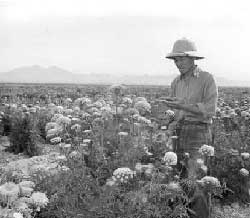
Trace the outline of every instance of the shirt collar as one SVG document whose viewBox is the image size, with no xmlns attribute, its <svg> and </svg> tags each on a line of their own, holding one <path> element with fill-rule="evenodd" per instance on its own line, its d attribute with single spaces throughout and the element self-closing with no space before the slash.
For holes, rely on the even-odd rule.
<svg viewBox="0 0 250 218">
<path fill-rule="evenodd" d="M 191 70 L 183 75 L 180 75 L 180 80 L 191 77 L 192 76 L 196 78 L 200 77 L 199 76 L 199 67 L 198 69 L 197 65 L 193 65 L 195 66 L 191 69 L 189 69 Z"/>
</svg>

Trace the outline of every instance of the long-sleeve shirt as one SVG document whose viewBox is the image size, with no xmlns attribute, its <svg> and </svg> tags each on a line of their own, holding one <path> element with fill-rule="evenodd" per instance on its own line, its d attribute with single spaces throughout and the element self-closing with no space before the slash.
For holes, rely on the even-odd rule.
<svg viewBox="0 0 250 218">
<path fill-rule="evenodd" d="M 202 115 L 198 115 L 193 113 L 180 110 L 177 111 L 177 120 L 183 119 L 191 121 L 199 121 L 205 123 L 212 123 L 212 116 L 215 116 L 218 94 L 218 90 L 215 81 L 213 77 L 210 73 L 203 71 L 196 66 L 192 71 L 185 74 L 177 76 L 171 84 L 172 96 L 182 99 L 186 104 L 190 104 L 197 107 L 199 111 L 200 111 Z"/>
</svg>

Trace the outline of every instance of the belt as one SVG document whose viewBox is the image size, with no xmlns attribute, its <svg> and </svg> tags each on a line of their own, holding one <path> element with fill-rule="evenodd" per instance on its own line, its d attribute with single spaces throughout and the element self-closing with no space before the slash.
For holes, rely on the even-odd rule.
<svg viewBox="0 0 250 218">
<path fill-rule="evenodd" d="M 205 126 L 210 126 L 211 124 L 200 121 L 193 121 L 185 120 L 181 120 L 179 123 L 179 125 L 190 125 Z"/>
</svg>

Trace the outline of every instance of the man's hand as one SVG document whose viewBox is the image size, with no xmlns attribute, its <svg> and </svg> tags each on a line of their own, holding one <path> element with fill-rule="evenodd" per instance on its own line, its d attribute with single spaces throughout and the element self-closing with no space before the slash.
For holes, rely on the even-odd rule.
<svg viewBox="0 0 250 218">
<path fill-rule="evenodd" d="M 168 100 L 162 99 L 157 100 L 157 102 L 161 103 L 173 109 L 175 109 L 179 110 L 183 109 L 185 104 L 184 100 L 177 98 L 168 98 Z"/>
<path fill-rule="evenodd" d="M 179 100 L 177 101 L 166 101 L 165 104 L 169 107 L 173 109 L 182 110 L 183 109 L 185 104 L 183 100 Z"/>
</svg>

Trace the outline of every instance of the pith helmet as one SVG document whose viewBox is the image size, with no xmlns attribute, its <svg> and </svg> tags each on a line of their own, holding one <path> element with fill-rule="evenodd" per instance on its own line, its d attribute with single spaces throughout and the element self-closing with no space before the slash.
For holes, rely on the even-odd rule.
<svg viewBox="0 0 250 218">
<path fill-rule="evenodd" d="M 184 38 L 177 40 L 174 44 L 173 49 L 171 53 L 167 54 L 166 58 L 173 59 L 176 57 L 184 56 L 196 58 L 194 59 L 203 59 L 204 57 L 199 54 L 198 53 L 195 45 L 194 42 L 191 41 L 185 38 Z"/>
</svg>

